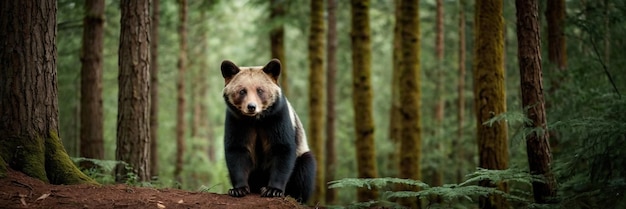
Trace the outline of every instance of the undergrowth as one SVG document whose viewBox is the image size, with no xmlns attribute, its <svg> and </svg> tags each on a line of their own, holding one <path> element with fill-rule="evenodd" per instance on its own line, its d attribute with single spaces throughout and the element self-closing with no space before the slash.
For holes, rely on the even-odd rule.
<svg viewBox="0 0 626 209">
<path fill-rule="evenodd" d="M 373 187 L 389 189 L 382 193 L 379 200 L 364 202 L 355 202 L 345 207 L 350 208 L 357 208 L 377 206 L 397 208 L 402 206 L 396 204 L 394 200 L 400 198 L 405 198 L 416 197 L 422 200 L 422 204 L 427 208 L 472 208 L 475 207 L 464 203 L 469 202 L 478 202 L 479 196 L 497 195 L 501 195 L 508 199 L 515 208 L 543 208 L 546 206 L 533 203 L 531 193 L 516 190 L 508 193 L 493 188 L 478 186 L 478 182 L 486 180 L 493 183 L 504 182 L 514 185 L 523 185 L 529 187 L 532 180 L 541 181 L 540 177 L 534 176 L 525 171 L 518 169 L 496 170 L 490 170 L 479 168 L 471 174 L 467 175 L 467 180 L 458 184 L 446 184 L 442 186 L 433 187 L 421 181 L 417 180 L 393 178 L 376 178 L 368 179 L 348 178 L 335 181 L 329 182 L 329 188 L 332 189 L 350 187 L 365 187 L 370 189 Z M 388 190 L 398 184 L 402 184 L 420 187 L 420 191 L 400 191 Z M 440 198 L 441 202 L 433 201 L 434 196 Z"/>
</svg>

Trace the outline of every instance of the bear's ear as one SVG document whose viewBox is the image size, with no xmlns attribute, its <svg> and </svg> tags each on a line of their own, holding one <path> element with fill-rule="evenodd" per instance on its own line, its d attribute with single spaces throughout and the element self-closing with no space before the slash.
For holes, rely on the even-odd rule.
<svg viewBox="0 0 626 209">
<path fill-rule="evenodd" d="M 227 84 L 230 80 L 230 79 L 240 71 L 239 67 L 232 62 L 228 60 L 224 60 L 221 65 L 221 70 L 223 77 Z"/>
<path fill-rule="evenodd" d="M 278 78 L 280 74 L 281 70 L 281 64 L 279 60 L 275 58 L 273 59 L 263 67 L 263 71 L 267 74 L 271 76 L 276 83 L 278 83 Z"/>
</svg>

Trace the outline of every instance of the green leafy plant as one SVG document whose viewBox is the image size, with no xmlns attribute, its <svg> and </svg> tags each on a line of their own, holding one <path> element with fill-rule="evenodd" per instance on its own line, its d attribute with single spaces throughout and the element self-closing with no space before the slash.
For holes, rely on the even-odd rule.
<svg viewBox="0 0 626 209">
<path fill-rule="evenodd" d="M 364 187 L 370 189 L 373 187 L 382 188 L 390 188 L 391 185 L 400 184 L 415 186 L 419 187 L 420 191 L 387 191 L 383 192 L 379 200 L 374 201 L 353 203 L 346 207 L 353 208 L 369 207 L 375 205 L 380 205 L 386 207 L 401 207 L 393 202 L 394 199 L 401 198 L 417 197 L 425 201 L 429 206 L 429 208 L 446 208 L 457 207 L 466 208 L 459 202 L 464 201 L 476 202 L 477 198 L 481 196 L 496 195 L 502 195 L 518 208 L 537 208 L 546 206 L 534 204 L 532 200 L 532 194 L 521 191 L 517 191 L 508 193 L 492 188 L 475 185 L 480 181 L 489 181 L 493 183 L 505 182 L 523 186 L 530 187 L 532 181 L 542 181 L 540 176 L 531 175 L 527 172 L 519 169 L 493 170 L 478 168 L 476 171 L 469 175 L 467 180 L 458 184 L 448 184 L 441 186 L 433 187 L 418 180 L 393 178 L 378 178 L 368 179 L 348 178 L 329 182 L 329 189 L 352 187 Z M 438 203 L 429 199 L 433 197 L 437 197 L 441 198 L 442 202 Z"/>
<path fill-rule="evenodd" d="M 115 183 L 114 169 L 118 163 L 122 163 L 120 161 L 110 160 L 103 160 L 87 158 L 79 157 L 73 157 L 72 160 L 77 166 L 82 162 L 88 161 L 94 165 L 92 168 L 84 169 L 81 171 L 93 179 L 102 184 L 111 184 Z"/>
</svg>

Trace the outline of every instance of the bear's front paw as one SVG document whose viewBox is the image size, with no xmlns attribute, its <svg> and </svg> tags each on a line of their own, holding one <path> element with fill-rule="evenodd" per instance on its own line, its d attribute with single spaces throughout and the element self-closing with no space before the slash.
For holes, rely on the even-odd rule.
<svg viewBox="0 0 626 209">
<path fill-rule="evenodd" d="M 283 197 L 284 195 L 283 191 L 282 190 L 270 187 L 264 187 L 262 188 L 261 189 L 261 196 L 264 197 Z"/>
<path fill-rule="evenodd" d="M 229 190 L 228 193 L 230 196 L 237 197 L 242 197 L 250 193 L 250 191 L 248 187 L 242 187 L 238 188 L 234 188 Z"/>
</svg>

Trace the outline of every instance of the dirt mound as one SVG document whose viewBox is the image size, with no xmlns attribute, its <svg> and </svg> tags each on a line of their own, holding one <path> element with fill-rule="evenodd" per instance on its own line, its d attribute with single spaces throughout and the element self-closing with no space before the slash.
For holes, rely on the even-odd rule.
<svg viewBox="0 0 626 209">
<path fill-rule="evenodd" d="M 60 208 L 67 209 L 78 208 L 82 209 L 89 208 L 154 208 L 158 209 L 181 208 L 206 208 L 210 209 L 217 208 L 241 209 L 254 208 L 280 209 L 287 208 L 307 208 L 300 205 L 292 198 L 262 198 L 257 195 L 249 195 L 243 198 L 234 198 L 227 195 L 199 192 L 194 192 L 175 189 L 160 189 L 136 187 L 121 184 L 117 185 L 94 186 L 90 185 L 51 185 L 27 176 L 22 173 L 10 170 L 6 178 L 0 179 L 0 208 Z"/>
</svg>

